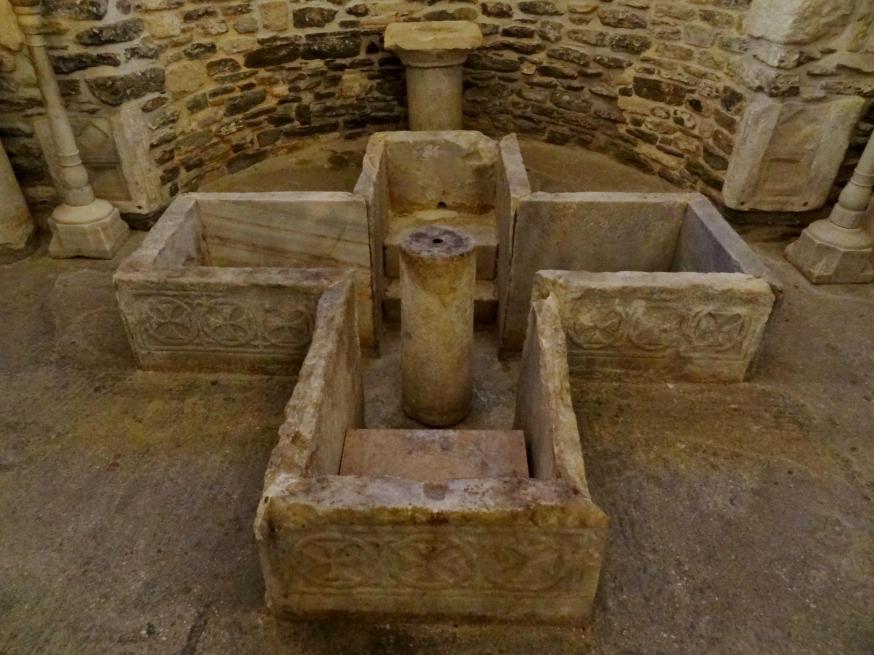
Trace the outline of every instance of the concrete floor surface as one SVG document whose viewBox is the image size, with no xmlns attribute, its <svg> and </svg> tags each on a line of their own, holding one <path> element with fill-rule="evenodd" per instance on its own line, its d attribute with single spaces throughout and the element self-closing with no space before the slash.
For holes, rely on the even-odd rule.
<svg viewBox="0 0 874 655">
<path fill-rule="evenodd" d="M 119 261 L 51 260 L 43 248 L 28 260 L 0 267 L 0 654 L 288 653 L 315 654 L 587 653 L 602 655 L 706 654 L 872 655 L 874 643 L 874 285 L 812 288 L 780 255 L 782 242 L 755 242 L 787 286 L 784 300 L 769 329 L 751 382 L 735 385 L 599 383 L 574 380 L 573 391 L 593 498 L 611 517 L 609 544 L 592 622 L 578 629 L 507 626 L 275 622 L 266 611 L 252 528 L 263 472 L 295 379 L 263 376 L 147 373 L 135 369 L 114 301 L 110 275 Z M 496 362 L 489 334 L 477 335 L 478 406 L 471 425 L 510 422 L 515 364 Z M 390 334 L 386 357 L 367 366 L 368 422 L 402 424 L 391 389 L 397 365 Z M 137 233 L 124 248 L 129 253 L 143 238 Z"/>
</svg>

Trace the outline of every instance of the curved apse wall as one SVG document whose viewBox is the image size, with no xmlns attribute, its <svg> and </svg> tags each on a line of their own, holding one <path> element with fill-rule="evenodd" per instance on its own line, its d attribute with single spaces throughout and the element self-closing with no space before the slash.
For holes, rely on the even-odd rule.
<svg viewBox="0 0 874 655">
<path fill-rule="evenodd" d="M 132 224 L 146 226 L 174 194 L 296 148 L 314 138 L 337 140 L 405 126 L 403 67 L 381 47 L 382 31 L 391 20 L 476 20 L 485 35 L 484 47 L 467 60 L 465 83 L 466 126 L 494 135 L 515 131 L 554 143 L 583 145 L 660 176 L 681 187 L 702 189 L 718 199 L 747 107 L 757 97 L 815 102 L 841 96 L 864 97 L 873 95 L 874 10 L 862 0 L 754 0 L 673 0 L 536 0 L 465 2 L 406 2 L 399 0 L 220 0 L 46 0 L 44 11 L 54 64 L 85 159 L 99 193 L 120 205 Z M 56 202 L 51 180 L 52 152 L 39 121 L 44 109 L 6 1 L 0 0 L 0 135 L 29 201 L 37 214 Z M 796 30 L 788 35 L 768 32 L 769 19 Z M 820 17 L 815 25 L 792 23 L 794 15 Z M 832 62 L 837 53 L 859 56 Z"/>
</svg>

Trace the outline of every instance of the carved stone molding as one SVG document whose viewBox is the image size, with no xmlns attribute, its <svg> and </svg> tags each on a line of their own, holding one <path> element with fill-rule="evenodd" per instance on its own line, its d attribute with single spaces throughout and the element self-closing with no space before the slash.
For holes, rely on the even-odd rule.
<svg viewBox="0 0 874 655">
<path fill-rule="evenodd" d="M 297 531 L 287 537 L 288 554 L 297 564 L 287 577 L 290 593 L 392 595 L 464 595 L 470 597 L 498 594 L 537 594 L 541 596 L 572 594 L 580 586 L 584 573 L 584 563 L 578 555 L 591 548 L 592 532 L 584 530 L 537 530 L 524 533 L 515 529 L 454 527 L 452 531 L 425 527 L 398 526 L 357 528 L 346 525 Z"/>
</svg>

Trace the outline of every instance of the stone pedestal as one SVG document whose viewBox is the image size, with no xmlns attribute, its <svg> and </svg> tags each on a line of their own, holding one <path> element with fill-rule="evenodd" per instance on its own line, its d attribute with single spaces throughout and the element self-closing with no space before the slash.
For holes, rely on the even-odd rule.
<svg viewBox="0 0 874 655">
<path fill-rule="evenodd" d="M 463 122 L 463 111 L 462 66 L 469 52 L 481 44 L 482 36 L 477 24 L 464 21 L 439 21 L 412 23 L 393 23 L 388 26 L 385 33 L 385 46 L 396 53 L 406 67 L 407 100 L 409 117 L 410 130 L 461 130 Z"/>
<path fill-rule="evenodd" d="M 102 259 L 112 259 L 125 241 L 129 232 L 127 224 L 122 221 L 119 211 L 111 203 L 102 199 L 94 198 L 86 205 L 72 205 L 65 202 L 56 207 L 49 221 L 52 237 L 48 251 L 49 255 L 56 258 L 84 257 Z"/>
<path fill-rule="evenodd" d="M 0 197 L 3 201 L 0 205 L 0 262 L 17 259 L 28 254 L 30 250 L 28 246 L 34 227 L 27 205 L 4 150 L 0 146 Z"/>
<path fill-rule="evenodd" d="M 46 42 L 42 33 L 39 0 L 12 0 L 12 4 L 25 39 L 44 102 L 52 136 L 56 149 L 61 181 L 59 191 L 63 202 L 55 209 L 49 222 L 52 233 L 49 255 L 61 258 L 79 256 L 112 259 L 128 235 L 128 226 L 122 221 L 118 210 L 105 200 L 95 198 L 87 173 L 82 163 L 69 119 L 64 108 L 60 92 L 46 48 Z"/>
<path fill-rule="evenodd" d="M 806 228 L 798 240 L 787 247 L 785 257 L 814 284 L 829 283 L 866 283 L 874 280 L 874 270 L 871 263 L 872 251 L 872 239 L 863 226 L 874 188 L 874 136 L 868 143 L 850 181 L 843 190 L 828 219 L 817 221 Z"/>
<path fill-rule="evenodd" d="M 469 414 L 472 396 L 472 349 L 474 322 L 473 309 L 476 267 L 473 240 L 465 234 L 440 226 L 429 226 L 412 231 L 402 242 L 400 251 L 402 348 L 401 352 L 403 409 L 408 416 L 426 425 L 444 427 L 456 424 Z"/>
</svg>

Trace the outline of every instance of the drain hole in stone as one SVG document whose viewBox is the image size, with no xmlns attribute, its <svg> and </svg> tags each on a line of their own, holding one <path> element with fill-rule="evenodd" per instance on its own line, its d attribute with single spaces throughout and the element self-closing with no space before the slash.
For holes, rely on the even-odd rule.
<svg viewBox="0 0 874 655">
<path fill-rule="evenodd" d="M 432 241 L 433 244 L 441 244 L 445 241 L 441 238 L 433 238 Z"/>
<path fill-rule="evenodd" d="M 447 207 L 445 202 L 441 201 L 437 204 L 438 209 L 444 209 Z"/>
</svg>

